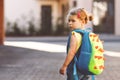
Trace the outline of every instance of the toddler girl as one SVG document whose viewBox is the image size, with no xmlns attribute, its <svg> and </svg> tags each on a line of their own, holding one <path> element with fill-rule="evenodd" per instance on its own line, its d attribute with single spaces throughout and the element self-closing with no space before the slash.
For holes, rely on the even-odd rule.
<svg viewBox="0 0 120 80">
<path fill-rule="evenodd" d="M 74 62 L 75 64 L 74 59 L 75 54 L 76 56 L 77 51 L 81 44 L 82 39 L 82 35 L 81 34 L 74 31 L 72 30 L 79 29 L 84 30 L 85 28 L 85 24 L 89 23 L 88 22 L 88 21 L 92 21 L 93 17 L 89 15 L 85 9 L 83 8 L 79 8 L 77 9 L 71 10 L 68 15 L 68 25 L 71 31 L 70 33 L 71 35 L 69 41 L 70 39 L 70 44 L 68 44 L 67 55 L 63 64 L 62 67 L 61 67 L 59 72 L 63 75 L 67 72 L 67 80 L 88 80 L 89 76 L 88 75 L 84 75 L 82 74 L 77 70 L 74 71 L 73 66 L 74 68 Z"/>
</svg>

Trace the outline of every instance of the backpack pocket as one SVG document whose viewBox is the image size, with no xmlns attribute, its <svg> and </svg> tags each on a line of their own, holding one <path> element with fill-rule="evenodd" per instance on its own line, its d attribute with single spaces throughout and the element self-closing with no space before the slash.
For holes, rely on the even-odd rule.
<svg viewBox="0 0 120 80">
<path fill-rule="evenodd" d="M 88 68 L 90 60 L 90 53 L 89 52 L 81 51 L 81 52 L 78 58 L 77 57 L 77 62 L 76 63 L 77 67 L 80 72 L 80 73 L 87 74 L 92 74 L 89 72 L 89 68 Z"/>
</svg>

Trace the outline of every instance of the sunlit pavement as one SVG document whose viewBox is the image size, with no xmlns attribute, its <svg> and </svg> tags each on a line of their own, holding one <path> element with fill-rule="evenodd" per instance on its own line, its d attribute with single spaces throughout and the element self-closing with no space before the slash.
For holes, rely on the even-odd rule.
<svg viewBox="0 0 120 80">
<path fill-rule="evenodd" d="M 62 76 L 58 73 L 59 69 L 63 62 L 65 57 L 66 47 L 64 43 L 62 43 L 58 44 L 58 43 L 54 41 L 48 42 L 43 40 L 43 42 L 37 41 L 37 38 L 36 41 L 32 40 L 32 41 L 23 39 L 23 41 L 17 40 L 9 40 L 5 41 L 5 46 L 0 46 L 0 80 L 65 80 L 65 77 L 67 76 Z M 120 70 L 120 62 L 119 64 L 120 58 L 120 53 L 117 51 L 105 51 L 105 55 L 106 59 L 105 66 L 106 66 L 104 71 L 101 75 L 97 76 L 96 75 L 96 80 L 119 80 L 120 78 L 119 74 Z M 65 41 L 66 39 L 62 40 Z M 53 42 L 55 43 L 52 43 Z"/>
<path fill-rule="evenodd" d="M 24 41 L 20 42 L 22 41 L 10 41 L 12 42 L 7 41 L 6 40 L 5 45 L 10 46 L 18 47 L 31 49 L 43 51 L 56 53 L 60 52 L 58 53 L 65 53 L 66 51 L 66 46 L 64 45 L 53 44 L 49 43 L 41 42 L 32 42 L 26 41 L 28 42 Z M 120 57 L 120 52 L 110 51 L 105 51 L 104 54 L 110 56 L 116 57 Z"/>
</svg>

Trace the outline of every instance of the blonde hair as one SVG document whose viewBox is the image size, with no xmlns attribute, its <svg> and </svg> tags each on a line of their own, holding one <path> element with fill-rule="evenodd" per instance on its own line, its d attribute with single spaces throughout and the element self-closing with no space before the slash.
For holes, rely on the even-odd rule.
<svg viewBox="0 0 120 80">
<path fill-rule="evenodd" d="M 93 16 L 88 13 L 84 8 L 79 8 L 75 9 L 71 9 L 68 15 L 67 14 L 67 19 L 68 21 L 68 17 L 72 15 L 77 15 L 78 18 L 85 21 L 85 25 L 86 23 L 87 25 L 88 21 L 92 21 L 93 20 Z"/>
</svg>

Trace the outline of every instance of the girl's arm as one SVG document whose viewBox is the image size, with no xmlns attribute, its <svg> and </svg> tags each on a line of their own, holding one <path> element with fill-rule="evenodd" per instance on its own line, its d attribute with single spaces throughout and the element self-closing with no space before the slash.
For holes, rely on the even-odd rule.
<svg viewBox="0 0 120 80">
<path fill-rule="evenodd" d="M 65 60 L 63 65 L 60 70 L 60 74 L 64 74 L 63 75 L 66 73 L 66 69 L 67 67 L 70 63 L 74 57 L 76 53 L 77 44 L 77 40 L 75 34 L 73 33 L 70 40 L 70 47 L 68 51 L 68 53 Z"/>
</svg>

